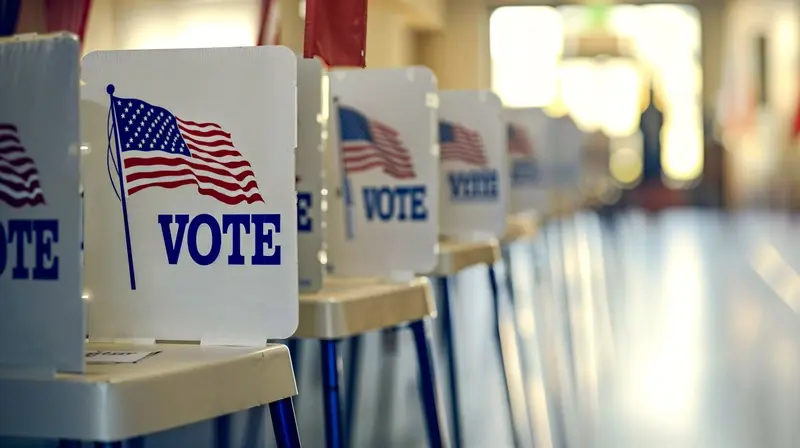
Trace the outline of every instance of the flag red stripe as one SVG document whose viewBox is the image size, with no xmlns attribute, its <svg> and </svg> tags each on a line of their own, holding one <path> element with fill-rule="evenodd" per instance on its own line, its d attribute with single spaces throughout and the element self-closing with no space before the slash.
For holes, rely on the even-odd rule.
<svg viewBox="0 0 800 448">
<path fill-rule="evenodd" d="M 376 143 L 346 143 L 343 148 L 345 153 L 349 152 L 369 150 L 376 150 L 386 154 L 389 156 L 403 160 L 411 161 L 409 154 L 401 147 L 380 145 Z"/>
<path fill-rule="evenodd" d="M 153 187 L 157 187 L 167 189 L 172 189 L 187 185 L 196 185 L 200 194 L 212 197 L 217 200 L 228 205 L 236 205 L 245 202 L 249 204 L 264 201 L 260 194 L 256 192 L 249 195 L 241 194 L 241 193 L 234 196 L 227 196 L 215 190 L 202 187 L 196 180 L 190 179 L 185 179 L 176 181 L 168 181 L 156 182 L 138 186 L 127 191 L 129 196 L 139 191 Z"/>
<path fill-rule="evenodd" d="M 187 142 L 187 144 L 190 142 L 201 146 L 210 147 L 214 148 L 222 146 L 229 146 L 233 147 L 232 141 L 228 140 L 204 141 L 198 140 L 187 134 L 182 131 L 182 135 Z"/>
<path fill-rule="evenodd" d="M 19 182 L 14 182 L 4 178 L 0 177 L 0 184 L 4 185 L 6 186 L 14 191 L 21 192 L 33 193 L 37 188 L 41 188 L 38 178 L 30 183 L 29 187 Z"/>
<path fill-rule="evenodd" d="M 19 153 L 24 153 L 25 149 L 21 146 L 10 146 L 6 147 L 0 147 L 0 155 L 6 154 Z"/>
<path fill-rule="evenodd" d="M 0 173 L 2 173 L 14 175 L 25 181 L 29 180 L 31 177 L 35 177 L 38 173 L 35 167 L 32 167 L 25 171 L 18 171 L 6 166 L 0 165 Z"/>
<path fill-rule="evenodd" d="M 43 196 L 41 193 L 36 194 L 33 198 L 15 198 L 0 190 L 0 200 L 7 203 L 10 207 L 17 208 L 27 205 L 34 206 L 46 203 Z"/>
<path fill-rule="evenodd" d="M 154 157 L 138 156 L 125 159 L 124 166 L 127 169 L 142 166 L 148 166 L 165 165 L 178 166 L 174 164 L 187 165 L 196 169 L 200 169 L 225 176 L 232 176 L 230 169 L 234 169 L 246 166 L 250 169 L 250 165 L 246 161 L 229 163 L 205 160 L 198 157 L 194 157 L 210 163 L 222 164 L 221 168 L 215 167 L 210 167 L 205 165 L 194 163 L 189 157 L 184 160 L 178 160 L 166 157 Z M 252 169 L 241 172 L 255 177 Z"/>
<path fill-rule="evenodd" d="M 222 137 L 230 142 L 231 134 L 226 132 L 219 129 L 203 130 L 190 129 L 179 124 L 178 127 L 181 131 L 185 132 L 195 137 L 200 137 L 204 138 L 213 137 Z"/>
<path fill-rule="evenodd" d="M 222 130 L 222 129 L 218 124 L 210 122 L 198 122 L 187 120 L 180 119 L 179 117 L 175 117 L 178 122 L 182 124 L 199 127 L 211 127 L 216 128 Z"/>
<path fill-rule="evenodd" d="M 368 171 L 373 168 L 380 167 L 384 168 L 383 172 L 397 179 L 411 179 L 415 177 L 415 173 L 411 172 L 400 172 L 394 171 L 382 165 L 382 164 L 377 163 L 366 166 L 357 168 L 350 169 L 347 173 L 358 173 Z"/>
<path fill-rule="evenodd" d="M 216 157 L 222 157 L 229 156 L 240 157 L 241 155 L 238 151 L 234 149 L 228 150 L 219 150 L 211 152 L 206 149 L 197 146 L 193 144 L 187 142 L 187 147 L 192 150 L 193 150 L 192 155 L 197 156 L 196 152 L 199 152 Z M 249 162 L 248 164 L 245 160 L 244 162 L 249 166 Z"/>
<path fill-rule="evenodd" d="M 5 159 L 0 157 L 0 162 L 2 162 L 8 164 L 12 166 L 21 166 L 27 164 L 34 164 L 34 162 L 31 158 L 27 157 L 22 157 L 12 160 Z"/>
<path fill-rule="evenodd" d="M 186 175 L 194 175 L 198 180 L 212 184 L 230 191 L 247 190 L 254 187 L 258 188 L 253 176 L 249 175 L 245 176 L 241 179 L 234 179 L 238 182 L 231 182 L 197 173 L 196 171 L 189 168 L 181 168 L 178 164 L 170 166 L 180 168 L 172 170 L 164 169 L 156 171 L 146 171 L 130 173 L 126 175 L 126 181 L 131 183 L 143 179 L 151 179 L 163 177 Z M 252 178 L 249 182 L 243 183 L 248 176 Z"/>
<path fill-rule="evenodd" d="M 12 134 L 0 134 L 0 143 L 4 143 L 11 142 L 16 144 L 20 144 L 20 140 L 19 139 L 16 135 Z"/>
<path fill-rule="evenodd" d="M 200 174 L 188 168 L 174 170 L 164 170 L 126 174 L 126 182 L 132 183 L 139 180 L 146 179 L 151 179 L 175 177 L 183 175 L 191 175 L 198 181 L 216 186 L 232 192 L 242 191 L 246 191 L 253 188 L 257 188 L 257 182 L 253 179 L 244 184 L 229 182 Z"/>
<path fill-rule="evenodd" d="M 376 154 L 391 160 L 396 163 L 403 164 L 411 164 L 411 158 L 406 155 L 397 155 L 384 150 L 381 148 L 374 145 L 367 145 L 369 146 L 353 147 L 346 147 L 344 150 L 345 157 L 350 158 L 358 158 L 365 154 L 370 155 Z"/>
</svg>

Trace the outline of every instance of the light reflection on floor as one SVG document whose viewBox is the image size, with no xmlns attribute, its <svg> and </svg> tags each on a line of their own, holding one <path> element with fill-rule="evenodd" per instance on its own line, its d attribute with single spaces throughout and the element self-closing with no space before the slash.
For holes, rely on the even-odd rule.
<svg viewBox="0 0 800 448">
<path fill-rule="evenodd" d="M 564 253 L 554 256 L 550 250 L 552 280 L 564 285 L 549 285 L 552 303 L 537 308 L 536 326 L 546 325 L 545 336 L 539 330 L 539 345 L 545 362 L 557 364 L 542 369 L 556 372 L 556 380 L 545 382 L 548 400 L 559 402 L 548 409 L 561 410 L 567 435 L 559 439 L 550 415 L 554 447 L 665 448 L 792 448 L 800 446 L 800 306 L 800 225 L 785 217 L 764 213 L 722 216 L 713 213 L 683 210 L 656 217 L 634 214 L 618 218 L 614 228 L 596 226 L 591 219 L 578 219 L 550 228 Z"/>
</svg>

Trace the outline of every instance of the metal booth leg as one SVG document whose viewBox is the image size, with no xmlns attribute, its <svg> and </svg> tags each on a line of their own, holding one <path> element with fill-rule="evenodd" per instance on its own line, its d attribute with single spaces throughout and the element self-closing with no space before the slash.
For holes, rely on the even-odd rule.
<svg viewBox="0 0 800 448">
<path fill-rule="evenodd" d="M 116 442 L 95 442 L 94 444 L 94 448 L 123 448 L 123 443 L 122 441 L 118 441 Z"/>
<path fill-rule="evenodd" d="M 301 448 L 301 444 L 299 434 L 296 417 L 293 405 L 292 398 L 290 397 L 269 404 L 269 408 L 275 437 L 278 448 Z"/>
<path fill-rule="evenodd" d="M 456 354 L 455 341 L 452 313 L 452 298 L 450 288 L 450 277 L 438 277 L 439 289 L 442 295 L 442 314 L 440 317 L 442 320 L 443 336 L 448 366 L 448 370 L 450 398 L 450 407 L 452 415 L 451 421 L 453 436 L 453 448 L 459 448 L 462 446 L 462 437 L 460 421 L 460 406 L 458 380 L 458 367 Z"/>
<path fill-rule="evenodd" d="M 227 448 L 230 444 L 231 419 L 231 415 L 223 415 L 225 416 L 220 416 L 214 419 L 214 446 L 217 448 Z"/>
<path fill-rule="evenodd" d="M 494 265 L 489 265 L 488 270 L 491 291 L 495 315 L 495 320 L 496 338 L 503 374 L 504 385 L 511 424 L 513 439 L 516 447 L 524 446 L 523 442 L 520 438 L 521 431 L 517 424 L 522 421 L 527 421 L 528 415 L 519 415 L 523 412 L 527 414 L 527 409 L 521 409 L 517 410 L 512 394 L 512 381 L 511 377 L 512 373 L 512 366 L 521 367 L 509 360 L 507 354 L 509 350 L 519 350 L 515 341 L 504 341 L 504 337 L 502 317 L 502 312 L 498 280 Z M 522 390 L 514 387 L 516 393 L 522 395 L 523 403 L 527 406 L 526 400 L 524 398 L 525 392 L 523 379 Z M 512 336 L 516 339 L 516 329 L 512 334 L 506 336 Z M 522 371 L 516 373 L 522 374 Z"/>
<path fill-rule="evenodd" d="M 411 323 L 417 354 L 422 394 L 422 399 L 430 448 L 444 448 L 449 446 L 443 412 L 441 405 L 433 355 L 431 350 L 432 344 L 428 320 L 422 320 Z"/>
<path fill-rule="evenodd" d="M 323 391 L 323 399 L 325 415 L 326 441 L 327 448 L 343 448 L 343 439 L 341 415 L 340 376 L 341 355 L 337 350 L 337 340 L 323 340 L 321 343 L 321 356 Z"/>
<path fill-rule="evenodd" d="M 345 430 L 344 434 L 346 446 L 352 447 L 354 443 L 355 415 L 358 403 L 358 395 L 360 372 L 361 348 L 362 336 L 355 336 L 349 342 L 349 359 L 347 370 L 345 374 L 346 378 L 345 391 L 346 395 L 345 404 L 345 415 L 344 424 Z"/>
<path fill-rule="evenodd" d="M 80 441 L 68 440 L 59 440 L 58 443 L 58 448 L 81 448 L 82 444 Z"/>
</svg>

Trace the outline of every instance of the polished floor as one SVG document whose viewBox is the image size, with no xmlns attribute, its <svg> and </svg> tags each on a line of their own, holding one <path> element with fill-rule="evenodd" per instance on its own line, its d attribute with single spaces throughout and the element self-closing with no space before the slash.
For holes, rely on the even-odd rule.
<svg viewBox="0 0 800 448">
<path fill-rule="evenodd" d="M 623 215 L 608 226 L 590 214 L 554 227 L 547 241 L 550 255 L 559 243 L 567 262 L 550 264 L 567 267 L 552 278 L 550 294 L 537 297 L 540 358 L 548 361 L 542 372 L 547 381 L 550 438 L 537 446 L 574 447 L 618 447 L 787 448 L 800 446 L 800 346 L 798 318 L 795 310 L 800 310 L 800 246 L 796 237 L 800 222 L 786 216 L 764 213 L 725 215 L 681 209 L 656 217 L 639 214 Z"/>
</svg>

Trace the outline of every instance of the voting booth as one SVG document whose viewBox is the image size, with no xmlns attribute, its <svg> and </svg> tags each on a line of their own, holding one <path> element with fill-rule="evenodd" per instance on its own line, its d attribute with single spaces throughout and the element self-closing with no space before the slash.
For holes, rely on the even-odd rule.
<svg viewBox="0 0 800 448">
<path fill-rule="evenodd" d="M 52 377 L 58 372 L 82 372 L 84 368 L 84 305 L 81 298 L 80 233 L 80 207 L 79 186 L 80 146 L 78 116 L 79 45 L 74 35 L 60 34 L 47 36 L 0 39 L 0 117 L 0 292 L 0 371 L 33 373 L 42 377 Z"/>
<path fill-rule="evenodd" d="M 513 215 L 517 214 L 535 212 L 545 215 L 548 211 L 548 196 L 546 172 L 542 165 L 546 163 L 547 127 L 549 118 L 545 115 L 544 111 L 538 108 L 508 108 L 503 111 L 506 126 L 507 138 L 508 167 L 511 179 L 510 186 L 510 202 L 509 213 Z"/>
<path fill-rule="evenodd" d="M 442 419 L 428 321 L 437 314 L 429 282 L 415 275 L 417 267 L 431 268 L 437 263 L 439 171 L 436 138 L 436 114 L 437 100 L 435 78 L 428 68 L 412 68 L 381 70 L 334 69 L 329 72 L 329 98 L 319 116 L 327 124 L 323 187 L 320 197 L 324 220 L 324 253 L 325 274 L 319 291 L 301 290 L 299 327 L 289 343 L 298 362 L 308 339 L 319 342 L 321 365 L 317 383 L 303 389 L 323 398 L 325 445 L 342 446 L 354 440 L 355 407 L 358 402 L 361 340 L 367 334 L 409 327 L 414 337 L 421 401 L 430 447 L 447 447 L 447 430 Z M 316 86 L 306 87 L 301 81 L 298 95 L 302 112 L 304 97 L 317 102 Z M 296 365 L 297 372 L 307 372 L 304 362 Z M 312 120 L 300 113 L 301 138 L 304 120 Z M 349 352 L 348 363 L 344 368 L 343 350 Z M 307 154 L 312 148 L 299 148 Z"/>
<path fill-rule="evenodd" d="M 297 121 L 296 177 L 299 287 L 302 292 L 315 292 L 322 288 L 327 257 L 325 250 L 325 209 L 327 205 L 327 191 L 324 185 L 324 157 L 328 131 L 329 105 L 329 86 L 328 75 L 319 60 L 298 58 Z"/>
<path fill-rule="evenodd" d="M 509 201 L 509 178 L 506 166 L 506 138 L 501 117 L 502 103 L 496 95 L 487 91 L 441 91 L 440 95 L 439 120 L 439 142 L 441 181 L 440 232 L 442 236 L 465 241 L 473 241 L 502 237 L 506 227 L 505 219 Z"/>
<path fill-rule="evenodd" d="M 329 272 L 343 276 L 372 276 L 389 278 L 395 275 L 410 277 L 412 273 L 432 269 L 436 262 L 435 249 L 438 239 L 439 170 L 436 149 L 436 83 L 432 72 L 423 66 L 399 69 L 333 70 L 330 76 L 332 107 L 330 131 L 333 145 L 329 152 L 327 177 L 331 196 L 329 200 L 329 235 L 328 260 Z"/>
<path fill-rule="evenodd" d="M 30 104 L 30 111 L 0 109 L 0 155 L 13 166 L 25 166 L 24 176 L 19 190 L 0 189 L 0 198 L 14 209 L 11 222 L 22 222 L 24 206 L 41 213 L 61 209 L 71 212 L 53 223 L 43 215 L 29 215 L 40 248 L 28 255 L 42 266 L 31 265 L 32 276 L 48 276 L 52 285 L 62 278 L 71 282 L 46 295 L 48 315 L 75 328 L 60 335 L 61 353 L 76 355 L 57 370 L 79 372 L 73 375 L 0 377 L 1 419 L 0 435 L 61 440 L 67 447 L 86 441 L 121 447 L 126 441 L 142 444 L 144 436 L 213 419 L 216 446 L 228 446 L 231 441 L 231 415 L 243 410 L 258 414 L 268 405 L 279 447 L 300 447 L 292 399 L 297 393 L 288 349 L 266 341 L 286 337 L 295 332 L 298 312 L 297 226 L 294 161 L 297 126 L 296 103 L 297 63 L 294 53 L 283 47 L 95 52 L 84 57 L 78 79 L 78 43 L 69 35 L 1 44 L 2 65 L 18 68 L 17 78 L 33 84 L 28 89 L 7 80 L 0 85 L 20 96 L 11 104 Z M 42 291 L 11 284 L 15 297 L 37 300 Z M 59 329 L 59 325 L 20 319 L 20 326 L 36 324 L 40 335 Z M 52 123 L 52 132 L 32 132 L 31 124 Z M 247 433 L 259 434 L 263 418 L 254 418 Z M 78 116 L 86 152 L 78 150 Z M 53 314 L 68 304 L 76 305 L 77 311 Z M 79 227 L 84 212 L 84 236 Z M 81 264 L 81 241 L 85 251 Z"/>
</svg>

